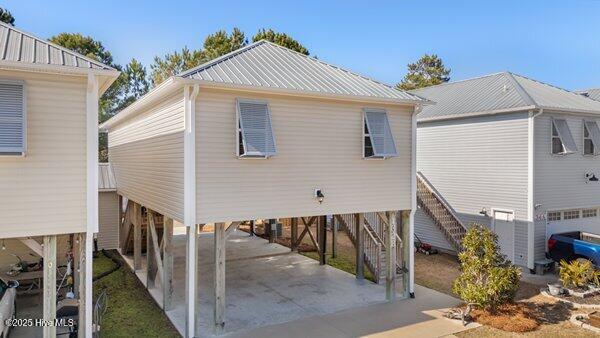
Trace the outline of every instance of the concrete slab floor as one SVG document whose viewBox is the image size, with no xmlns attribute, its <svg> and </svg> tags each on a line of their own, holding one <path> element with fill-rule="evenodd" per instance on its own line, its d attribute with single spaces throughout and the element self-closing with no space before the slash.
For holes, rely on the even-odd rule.
<svg viewBox="0 0 600 338">
<path fill-rule="evenodd" d="M 228 333 L 297 320 L 303 318 L 334 313 L 343 310 L 378 303 L 385 302 L 385 287 L 368 281 L 358 282 L 355 276 L 329 266 L 320 266 L 317 261 L 295 253 L 290 253 L 289 248 L 255 237 L 251 237 L 246 233 L 237 230 L 227 239 L 226 254 L 226 310 L 225 333 Z M 199 284 L 198 323 L 200 327 L 201 336 L 213 336 L 213 313 L 214 257 L 212 233 L 201 233 L 199 241 Z M 185 247 L 186 237 L 181 228 L 177 228 L 174 235 L 174 309 L 167 312 L 168 317 L 182 334 L 185 327 Z M 160 305 L 163 297 L 158 288 L 149 291 Z M 144 267 L 137 275 L 145 283 Z M 130 256 L 125 259 L 131 264 Z"/>
<path fill-rule="evenodd" d="M 413 337 L 422 338 L 446 336 L 478 326 L 477 324 L 470 324 L 464 328 L 459 322 L 444 318 L 441 309 L 457 306 L 460 302 L 459 300 L 433 290 L 415 285 L 416 298 L 396 301 L 391 303 L 382 303 L 346 310 L 331 314 L 310 317 L 286 323 L 262 327 L 256 329 L 241 331 L 227 335 L 228 338 L 243 338 L 281 337 L 292 338 L 321 337 L 335 338 L 360 337 Z"/>
</svg>

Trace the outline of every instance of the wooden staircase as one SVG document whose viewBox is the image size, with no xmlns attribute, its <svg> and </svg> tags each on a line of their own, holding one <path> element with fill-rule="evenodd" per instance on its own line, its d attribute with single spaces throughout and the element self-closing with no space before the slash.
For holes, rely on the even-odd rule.
<svg viewBox="0 0 600 338">
<path fill-rule="evenodd" d="M 462 248 L 462 240 L 466 234 L 467 230 L 453 210 L 450 206 L 441 196 L 424 176 L 419 172 L 417 175 L 417 203 L 421 208 L 434 222 L 457 252 L 460 252 Z"/>
<path fill-rule="evenodd" d="M 379 213 L 364 213 L 365 218 L 363 242 L 364 259 L 365 265 L 370 272 L 375 276 L 375 282 L 380 283 L 384 282 L 386 278 L 386 264 L 385 223 L 381 221 Z M 356 248 L 356 224 L 357 220 L 355 214 L 343 214 L 341 215 L 336 215 L 336 219 L 341 225 Z M 397 245 L 396 243 L 397 254 L 397 272 L 400 276 L 404 271 L 402 264 L 402 243 L 399 236 L 396 235 Z"/>
</svg>

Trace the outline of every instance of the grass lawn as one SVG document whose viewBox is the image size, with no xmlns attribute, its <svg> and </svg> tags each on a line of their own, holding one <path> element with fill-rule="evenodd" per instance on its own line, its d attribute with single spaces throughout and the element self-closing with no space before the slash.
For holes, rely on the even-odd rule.
<svg viewBox="0 0 600 338">
<path fill-rule="evenodd" d="M 178 332 L 154 301 L 141 283 L 125 265 L 114 272 L 94 282 L 94 296 L 98 295 L 103 289 L 107 289 L 107 310 L 102 320 L 102 335 L 106 337 L 180 337 Z M 95 276 L 114 267 L 115 263 L 111 259 L 100 253 L 98 258 L 94 258 L 93 267 Z"/>
</svg>

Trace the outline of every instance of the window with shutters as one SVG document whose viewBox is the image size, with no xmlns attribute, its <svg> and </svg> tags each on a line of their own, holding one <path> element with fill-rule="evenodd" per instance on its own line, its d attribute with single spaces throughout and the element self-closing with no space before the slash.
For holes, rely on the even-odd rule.
<svg viewBox="0 0 600 338">
<path fill-rule="evenodd" d="M 4 81 L 0 80 L 0 155 L 24 155 L 26 148 L 26 121 L 25 98 L 25 84 L 21 81 Z"/>
<path fill-rule="evenodd" d="M 276 154 L 276 147 L 273 133 L 269 108 L 266 101 L 237 99 L 237 131 L 236 135 L 237 143 L 237 155 L 241 158 L 267 158 Z"/>
<path fill-rule="evenodd" d="M 597 155 L 600 150 L 600 129 L 595 121 L 587 121 L 583 120 L 583 137 L 584 155 Z"/>
<path fill-rule="evenodd" d="M 552 139 L 551 150 L 552 154 L 562 155 L 567 154 L 573 153 L 577 151 L 577 147 L 573 138 L 571 132 L 567 123 L 565 119 L 552 119 Z"/>
<path fill-rule="evenodd" d="M 378 158 L 383 159 L 398 156 L 394 140 L 389 123 L 387 112 L 382 110 L 365 109 L 363 113 L 363 158 Z"/>
</svg>

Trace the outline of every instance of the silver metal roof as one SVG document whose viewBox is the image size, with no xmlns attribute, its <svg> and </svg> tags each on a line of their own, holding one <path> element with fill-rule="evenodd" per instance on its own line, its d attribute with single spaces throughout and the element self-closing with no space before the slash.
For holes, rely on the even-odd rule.
<svg viewBox="0 0 600 338">
<path fill-rule="evenodd" d="M 424 106 L 422 111 L 418 116 L 419 121 L 454 118 L 483 114 L 534 109 L 543 109 L 559 111 L 591 113 L 600 113 L 600 102 L 592 100 L 576 93 L 508 72 L 502 72 L 471 79 L 459 81 L 414 90 L 410 92 L 435 102 L 435 105 Z"/>
<path fill-rule="evenodd" d="M 272 88 L 310 92 L 378 98 L 407 101 L 426 102 L 422 98 L 348 71 L 267 41 L 261 40 L 178 75 L 182 77 L 227 84 Z"/>
<path fill-rule="evenodd" d="M 597 101 L 600 101 L 600 88 L 589 88 L 591 89 L 581 90 L 577 91 L 577 93 L 581 94 L 589 98 L 593 99 Z"/>
<path fill-rule="evenodd" d="M 116 191 L 117 187 L 116 179 L 111 165 L 108 163 L 99 163 L 98 172 L 98 188 L 100 192 Z"/>
<path fill-rule="evenodd" d="M 50 42 L 33 36 L 3 22 L 0 22 L 0 64 L 4 61 L 21 63 L 26 64 L 34 64 L 62 66 L 72 68 L 82 68 L 108 70 L 115 70 L 113 68 Z"/>
</svg>

